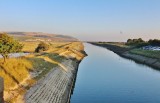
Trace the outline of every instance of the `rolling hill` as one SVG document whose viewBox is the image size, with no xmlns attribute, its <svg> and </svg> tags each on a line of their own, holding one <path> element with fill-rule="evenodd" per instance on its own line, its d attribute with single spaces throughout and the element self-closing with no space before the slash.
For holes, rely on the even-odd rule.
<svg viewBox="0 0 160 103">
<path fill-rule="evenodd" d="M 12 36 L 16 39 L 22 41 L 28 41 L 28 42 L 32 41 L 30 42 L 35 41 L 57 41 L 55 42 L 62 41 L 68 41 L 66 42 L 71 41 L 79 41 L 77 39 L 70 36 L 63 35 L 53 34 L 38 32 L 8 32 L 6 33 Z"/>
</svg>

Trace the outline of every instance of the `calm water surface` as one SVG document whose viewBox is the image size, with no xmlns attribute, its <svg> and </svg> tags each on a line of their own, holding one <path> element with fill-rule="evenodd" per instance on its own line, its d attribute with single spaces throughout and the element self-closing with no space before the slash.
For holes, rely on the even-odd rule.
<svg viewBox="0 0 160 103">
<path fill-rule="evenodd" d="M 71 99 L 71 103 L 160 103 L 160 72 L 152 69 L 152 68 L 142 65 L 138 64 L 133 61 L 126 59 L 123 58 L 114 53 L 113 52 L 101 47 L 96 46 L 89 44 L 85 44 L 85 51 L 86 51 L 88 55 L 80 64 L 74 91 L 72 96 Z"/>
</svg>

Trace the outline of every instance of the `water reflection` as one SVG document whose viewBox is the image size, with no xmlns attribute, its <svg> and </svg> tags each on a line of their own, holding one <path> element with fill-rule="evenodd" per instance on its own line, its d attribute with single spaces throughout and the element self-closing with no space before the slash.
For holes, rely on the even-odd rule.
<svg viewBox="0 0 160 103">
<path fill-rule="evenodd" d="M 94 46 L 90 44 L 85 44 L 85 51 L 87 52 L 88 56 L 81 62 L 78 73 L 74 91 L 72 96 L 71 99 L 71 103 L 159 103 L 160 101 L 160 72 L 154 70 L 149 67 L 142 65 L 136 63 L 130 60 L 126 59 L 125 59 L 106 49 L 101 47 Z"/>
</svg>

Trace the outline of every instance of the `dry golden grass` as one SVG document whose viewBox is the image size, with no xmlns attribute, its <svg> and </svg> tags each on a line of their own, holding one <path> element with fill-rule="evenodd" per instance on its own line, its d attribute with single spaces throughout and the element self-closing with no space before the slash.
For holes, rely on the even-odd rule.
<svg viewBox="0 0 160 103">
<path fill-rule="evenodd" d="M 25 41 L 21 42 L 24 46 L 22 50 L 24 52 L 34 52 L 36 47 L 37 47 L 40 42 L 36 41 L 37 42 L 23 42 Z M 50 49 L 49 52 L 52 51 L 53 51 L 60 48 L 62 45 L 62 47 L 70 42 L 45 42 L 50 45 Z"/>
<path fill-rule="evenodd" d="M 6 60 L 8 61 L 4 64 L 1 64 L 0 67 L 0 76 L 4 78 L 4 89 L 7 90 L 10 88 L 12 88 L 16 86 L 26 78 L 29 76 L 29 69 L 32 69 L 33 68 L 31 62 L 26 60 L 27 59 L 21 58 L 11 58 Z M 1 62 L 2 62 L 2 58 L 0 61 Z"/>
<path fill-rule="evenodd" d="M 24 46 L 22 50 L 24 52 L 34 52 L 36 47 L 38 46 L 39 42 L 21 42 Z"/>
</svg>

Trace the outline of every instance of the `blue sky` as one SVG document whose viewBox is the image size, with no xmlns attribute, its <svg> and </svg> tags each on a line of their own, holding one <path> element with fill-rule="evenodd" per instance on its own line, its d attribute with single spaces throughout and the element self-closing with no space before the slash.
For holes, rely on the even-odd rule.
<svg viewBox="0 0 160 103">
<path fill-rule="evenodd" d="M 60 34 L 69 35 L 76 37 L 82 40 L 115 41 L 124 41 L 129 38 L 136 38 L 140 37 L 146 40 L 150 38 L 160 38 L 160 0 L 0 0 L 0 31 L 24 31 L 43 32 Z"/>
</svg>

